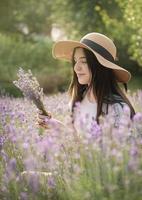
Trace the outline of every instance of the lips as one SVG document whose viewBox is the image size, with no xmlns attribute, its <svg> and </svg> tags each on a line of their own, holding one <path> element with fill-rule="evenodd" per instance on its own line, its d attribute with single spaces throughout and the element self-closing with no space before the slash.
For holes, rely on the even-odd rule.
<svg viewBox="0 0 142 200">
<path fill-rule="evenodd" d="M 77 74 L 77 76 L 84 76 L 86 74 Z"/>
</svg>

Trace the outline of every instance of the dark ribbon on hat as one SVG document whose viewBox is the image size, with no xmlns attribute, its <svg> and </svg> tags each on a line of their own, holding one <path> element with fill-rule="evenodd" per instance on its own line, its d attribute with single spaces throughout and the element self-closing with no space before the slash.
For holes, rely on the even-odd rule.
<svg viewBox="0 0 142 200">
<path fill-rule="evenodd" d="M 84 39 L 80 42 L 86 45 L 92 49 L 103 57 L 109 61 L 114 63 L 114 59 L 112 55 L 103 47 L 95 42 L 92 41 L 88 39 Z"/>
</svg>

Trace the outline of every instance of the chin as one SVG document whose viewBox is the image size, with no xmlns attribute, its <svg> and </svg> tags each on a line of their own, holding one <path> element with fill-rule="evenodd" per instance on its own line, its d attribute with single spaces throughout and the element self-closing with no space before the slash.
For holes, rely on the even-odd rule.
<svg viewBox="0 0 142 200">
<path fill-rule="evenodd" d="M 80 83 L 78 84 L 85 85 L 88 83 L 82 81 L 77 81 Z"/>
<path fill-rule="evenodd" d="M 78 80 L 79 84 L 84 85 L 88 84 L 89 80 L 87 79 L 82 78 L 78 78 Z"/>
</svg>

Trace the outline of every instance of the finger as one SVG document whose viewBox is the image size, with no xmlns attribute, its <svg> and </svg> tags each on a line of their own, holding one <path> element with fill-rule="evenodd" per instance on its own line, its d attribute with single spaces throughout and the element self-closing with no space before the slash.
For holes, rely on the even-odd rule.
<svg viewBox="0 0 142 200">
<path fill-rule="evenodd" d="M 50 112 L 48 112 L 48 118 L 51 118 L 52 116 Z"/>
<path fill-rule="evenodd" d="M 39 123 L 39 127 L 40 126 L 46 129 L 49 128 L 48 126 L 43 123 Z"/>
<path fill-rule="evenodd" d="M 51 119 L 46 116 L 42 115 L 39 115 L 39 120 L 42 120 L 45 124 L 50 122 Z"/>
<path fill-rule="evenodd" d="M 38 114 L 44 116 L 48 117 L 49 118 L 53 117 L 52 116 L 50 112 L 47 113 L 47 115 L 43 115 L 43 112 L 40 110 L 38 110 Z"/>
<path fill-rule="evenodd" d="M 37 123 L 41 123 L 46 125 L 47 123 L 46 124 L 45 120 L 41 119 L 36 120 L 39 122 Z"/>
<path fill-rule="evenodd" d="M 41 119 L 45 120 L 47 117 L 43 115 L 40 114 L 37 116 Z"/>
<path fill-rule="evenodd" d="M 40 121 L 38 121 L 38 124 L 44 126 L 45 126 L 45 123 L 44 123 Z"/>
<path fill-rule="evenodd" d="M 41 114 L 41 116 L 43 112 L 40 110 L 38 110 L 38 114 Z"/>
</svg>

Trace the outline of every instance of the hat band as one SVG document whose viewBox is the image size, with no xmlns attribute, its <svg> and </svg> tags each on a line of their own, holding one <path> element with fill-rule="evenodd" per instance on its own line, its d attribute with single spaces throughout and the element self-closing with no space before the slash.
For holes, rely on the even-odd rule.
<svg viewBox="0 0 142 200">
<path fill-rule="evenodd" d="M 92 41 L 87 39 L 84 39 L 80 42 L 86 45 L 95 51 L 103 57 L 108 60 L 112 62 L 114 62 L 114 58 L 113 57 L 105 48 L 95 42 Z"/>
</svg>

